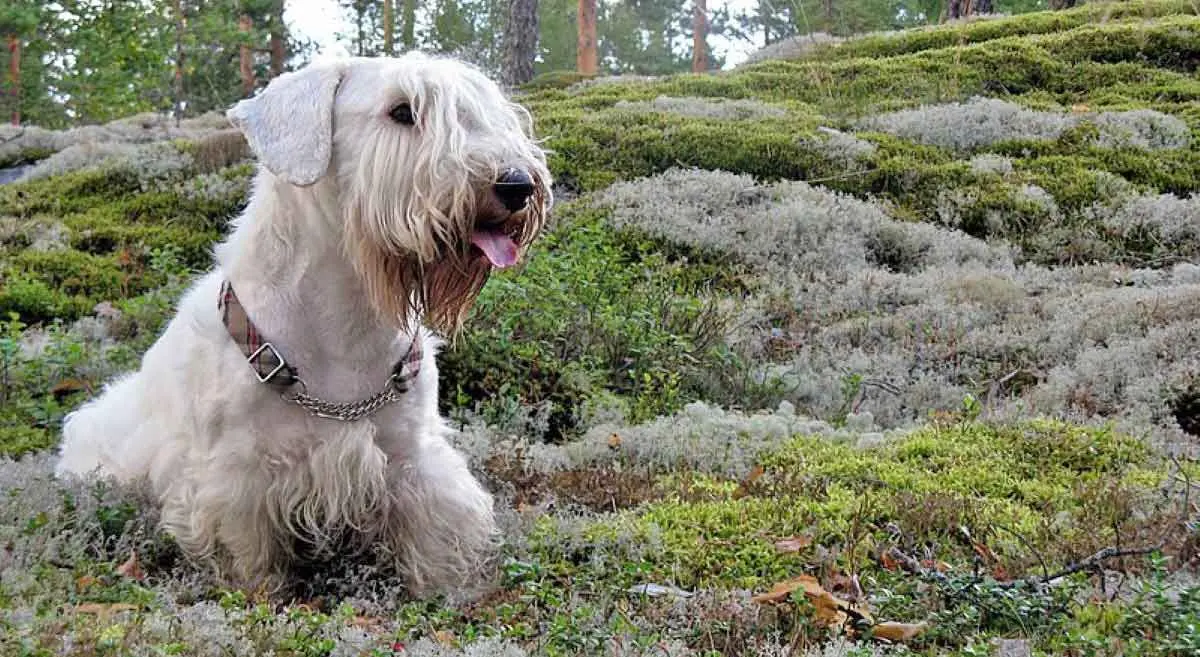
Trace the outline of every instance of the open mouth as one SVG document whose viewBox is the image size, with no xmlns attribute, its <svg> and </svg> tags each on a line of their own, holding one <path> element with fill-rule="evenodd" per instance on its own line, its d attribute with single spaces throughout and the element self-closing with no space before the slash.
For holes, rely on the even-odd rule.
<svg viewBox="0 0 1200 657">
<path fill-rule="evenodd" d="M 472 244 L 479 249 L 495 268 L 506 268 L 515 264 L 518 257 L 518 248 L 516 243 L 505 230 L 506 220 L 493 220 L 491 221 L 481 221 L 476 224 L 471 237 Z"/>
</svg>

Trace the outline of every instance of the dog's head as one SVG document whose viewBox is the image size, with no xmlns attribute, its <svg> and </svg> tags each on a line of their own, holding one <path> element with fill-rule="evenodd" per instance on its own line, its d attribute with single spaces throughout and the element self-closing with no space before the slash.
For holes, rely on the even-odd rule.
<svg viewBox="0 0 1200 657">
<path fill-rule="evenodd" d="M 545 154 L 533 137 L 530 116 L 525 109 L 509 100 L 498 86 L 475 67 L 453 59 L 413 52 L 397 58 L 349 58 L 322 62 L 275 78 L 259 96 L 238 102 L 226 115 L 244 132 L 261 165 L 285 183 L 305 187 L 327 178 L 336 184 L 346 251 L 357 267 L 373 306 L 386 318 L 404 327 L 418 316 L 429 326 L 447 333 L 456 333 L 492 270 L 516 264 L 543 227 L 553 198 Z"/>
</svg>

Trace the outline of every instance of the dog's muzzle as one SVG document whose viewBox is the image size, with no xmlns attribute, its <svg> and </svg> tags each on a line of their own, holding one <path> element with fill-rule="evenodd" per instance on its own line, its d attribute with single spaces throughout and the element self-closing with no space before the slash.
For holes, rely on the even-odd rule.
<svg viewBox="0 0 1200 657">
<path fill-rule="evenodd" d="M 509 168 L 502 172 L 493 186 L 494 192 L 497 197 L 510 212 L 517 212 L 524 208 L 528 200 L 535 192 L 534 183 L 529 173 L 521 169 L 515 168 Z"/>
<path fill-rule="evenodd" d="M 533 178 L 527 170 L 514 167 L 510 167 L 501 172 L 492 186 L 492 193 L 498 202 L 507 212 L 509 216 L 500 211 L 495 217 L 488 213 L 479 219 L 475 225 L 471 237 L 471 243 L 481 251 L 494 267 L 501 268 L 509 267 L 516 263 L 518 256 L 518 245 L 508 227 L 510 216 L 525 210 L 530 199 L 537 191 Z"/>
</svg>

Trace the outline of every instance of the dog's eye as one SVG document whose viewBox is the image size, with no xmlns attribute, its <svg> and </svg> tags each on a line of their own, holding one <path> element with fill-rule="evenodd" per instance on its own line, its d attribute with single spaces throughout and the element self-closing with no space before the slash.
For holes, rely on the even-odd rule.
<svg viewBox="0 0 1200 657">
<path fill-rule="evenodd" d="M 408 103 L 401 103 L 393 108 L 389 114 L 394 121 L 403 125 L 415 125 L 414 117 L 411 105 Z"/>
</svg>

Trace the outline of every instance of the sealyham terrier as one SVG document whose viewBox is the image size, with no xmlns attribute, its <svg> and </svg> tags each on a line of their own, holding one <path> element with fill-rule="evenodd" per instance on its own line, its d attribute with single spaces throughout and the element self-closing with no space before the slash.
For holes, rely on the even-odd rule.
<svg viewBox="0 0 1200 657">
<path fill-rule="evenodd" d="M 61 476 L 104 475 L 123 481 L 147 481 L 161 508 L 161 524 L 188 555 L 211 563 L 239 585 L 277 587 L 298 567 L 362 550 L 392 567 L 415 595 L 454 589 L 478 574 L 499 541 L 491 497 L 450 442 L 453 431 L 438 413 L 436 350 L 457 333 L 491 271 L 517 263 L 544 225 L 552 198 L 544 151 L 533 140 L 530 115 L 481 72 L 456 60 L 413 52 L 397 58 L 346 58 L 316 64 L 275 78 L 259 96 L 238 102 L 226 115 L 243 132 L 259 163 L 250 200 L 228 237 L 215 248 L 215 268 L 191 285 L 161 337 L 144 355 L 140 369 L 117 379 L 65 420 L 57 473 Z"/>
</svg>

